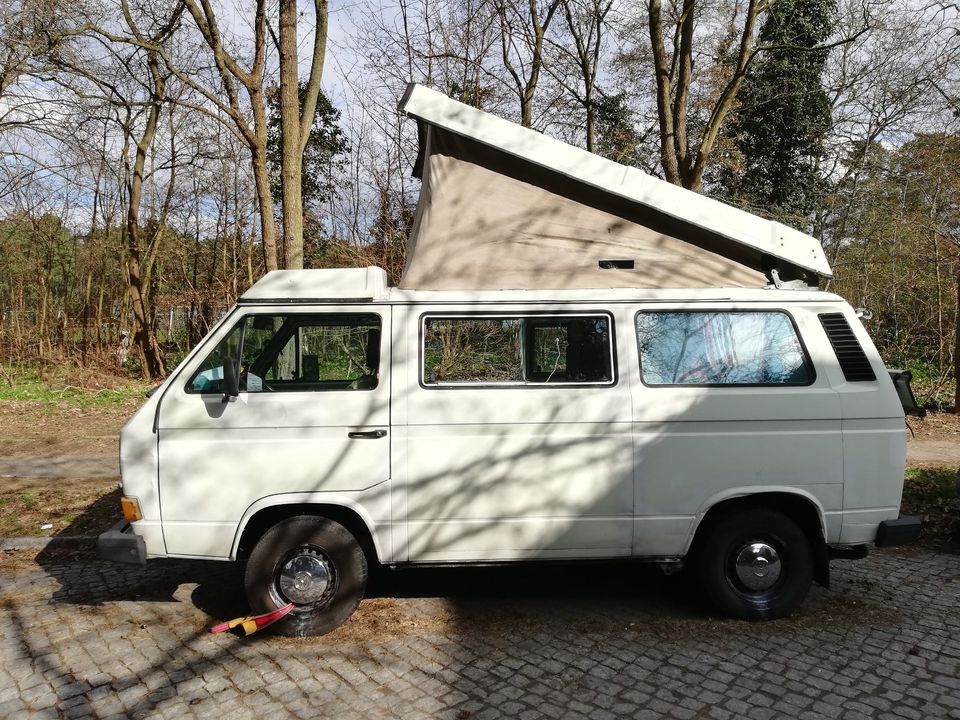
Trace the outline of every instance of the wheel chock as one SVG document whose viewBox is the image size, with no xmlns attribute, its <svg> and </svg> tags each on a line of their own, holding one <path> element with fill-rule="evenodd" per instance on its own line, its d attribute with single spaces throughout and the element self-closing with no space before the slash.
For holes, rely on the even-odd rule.
<svg viewBox="0 0 960 720">
<path fill-rule="evenodd" d="M 267 627 L 290 613 L 295 608 L 292 602 L 276 610 L 261 615 L 240 617 L 213 626 L 210 631 L 212 633 L 222 633 L 235 628 L 240 628 L 244 636 L 249 636 L 261 629 Z"/>
</svg>

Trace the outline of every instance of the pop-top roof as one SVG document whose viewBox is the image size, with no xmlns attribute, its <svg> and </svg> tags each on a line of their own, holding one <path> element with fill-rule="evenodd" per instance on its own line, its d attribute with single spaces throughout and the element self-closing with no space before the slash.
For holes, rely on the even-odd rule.
<svg viewBox="0 0 960 720">
<path fill-rule="evenodd" d="M 294 302 L 332 300 L 346 301 L 350 300 L 365 301 L 385 299 L 388 295 L 387 275 L 384 270 L 378 267 L 364 268 L 291 270 L 277 270 L 267 273 L 240 297 L 239 303 Z"/>
<path fill-rule="evenodd" d="M 433 151 L 427 145 L 439 143 L 435 132 L 431 141 L 430 130 L 452 135 L 483 147 L 494 156 L 509 156 L 520 161 L 517 178 L 531 177 L 532 185 L 540 182 L 535 176 L 546 171 L 550 177 L 566 178 L 563 188 L 554 183 L 549 189 L 577 202 L 581 194 L 589 193 L 596 203 L 616 206 L 614 213 L 629 214 L 631 206 L 649 217 L 651 212 L 675 223 L 672 228 L 659 234 L 687 242 L 697 233 L 717 239 L 699 246 L 709 248 L 717 257 L 730 258 L 756 272 L 767 271 L 770 259 L 781 269 L 827 277 L 833 274 L 819 242 L 813 237 L 774 221 L 767 220 L 649 175 L 633 167 L 627 167 L 454 100 L 427 87 L 411 83 L 399 105 L 400 110 L 419 121 L 421 144 L 416 174 L 431 170 L 423 165 Z M 460 208 L 444 217 L 442 223 L 426 227 L 430 207 L 424 207 L 424 194 L 421 199 L 422 226 L 433 233 L 466 207 L 466 191 L 459 196 Z M 438 254 L 433 260 L 427 274 L 418 274 L 419 279 L 443 274 Z M 482 166 L 487 160 L 475 153 L 458 157 Z M 434 209 L 446 198 L 427 198 Z M 461 177 L 441 166 L 438 172 L 446 172 L 446 177 Z M 688 265 L 703 261 L 688 254 Z M 529 245 L 535 231 L 522 240 Z M 607 236 L 616 239 L 616 231 L 607 231 Z M 462 247 L 470 250 L 468 237 Z M 417 248 L 411 243 L 407 255 Z M 453 253 L 448 260 L 457 261 Z M 447 244 L 446 237 L 437 240 Z"/>
</svg>

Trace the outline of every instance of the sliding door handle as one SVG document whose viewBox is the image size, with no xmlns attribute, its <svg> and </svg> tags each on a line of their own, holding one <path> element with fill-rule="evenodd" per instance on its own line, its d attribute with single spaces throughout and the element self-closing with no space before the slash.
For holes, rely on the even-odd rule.
<svg viewBox="0 0 960 720">
<path fill-rule="evenodd" d="M 381 429 L 376 430 L 368 431 L 352 431 L 348 432 L 348 437 L 354 439 L 377 439 L 385 437 L 388 431 Z"/>
</svg>

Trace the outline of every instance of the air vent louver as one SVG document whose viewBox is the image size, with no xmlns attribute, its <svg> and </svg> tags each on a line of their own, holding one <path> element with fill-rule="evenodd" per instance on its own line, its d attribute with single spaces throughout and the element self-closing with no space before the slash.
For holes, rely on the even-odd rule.
<svg viewBox="0 0 960 720">
<path fill-rule="evenodd" d="M 862 349 L 844 315 L 840 313 L 819 314 L 819 319 L 826 332 L 846 380 L 851 382 L 860 381 L 875 381 L 876 377 L 868 359 Z"/>
</svg>

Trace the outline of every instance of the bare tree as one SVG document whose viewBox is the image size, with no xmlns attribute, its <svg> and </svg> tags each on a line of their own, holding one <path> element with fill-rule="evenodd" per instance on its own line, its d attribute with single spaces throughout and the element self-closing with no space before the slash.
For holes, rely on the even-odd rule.
<svg viewBox="0 0 960 720">
<path fill-rule="evenodd" d="M 732 72 L 713 102 L 698 142 L 690 138 L 688 118 L 691 89 L 694 78 L 694 32 L 700 4 L 699 0 L 683 0 L 679 8 L 672 7 L 679 14 L 672 19 L 674 28 L 671 52 L 667 50 L 664 38 L 666 25 L 660 0 L 648 0 L 647 7 L 648 24 L 656 83 L 656 98 L 659 122 L 661 163 L 666 180 L 696 191 L 700 189 L 704 172 L 725 119 L 733 107 L 750 62 L 754 55 L 755 31 L 758 18 L 768 5 L 767 0 L 749 0 L 737 33 L 736 52 Z"/>
<path fill-rule="evenodd" d="M 555 81 L 575 100 L 585 113 L 585 137 L 586 149 L 593 152 L 596 144 L 597 96 L 596 82 L 601 65 L 601 55 L 608 16 L 613 6 L 613 0 L 561 0 L 562 7 L 570 42 L 554 39 L 550 43 L 563 61 L 547 66 Z M 566 69 L 572 66 L 575 70 L 572 75 L 576 80 L 572 80 Z"/>
<path fill-rule="evenodd" d="M 497 11 L 500 18 L 500 36 L 503 64 L 509 76 L 520 106 L 520 125 L 531 128 L 533 115 L 533 101 L 543 67 L 545 35 L 560 5 L 561 0 L 550 0 L 542 11 L 537 0 L 529 0 L 525 7 L 519 0 L 497 0 Z"/>
<path fill-rule="evenodd" d="M 304 153 L 315 117 L 324 63 L 328 17 L 328 0 L 314 0 L 316 20 L 311 68 L 301 104 L 299 89 L 297 39 L 297 0 L 280 0 L 279 17 L 280 95 L 281 149 L 281 182 L 285 263 L 286 268 L 303 268 L 303 204 L 301 179 Z"/>
<path fill-rule="evenodd" d="M 237 132 L 250 150 L 260 213 L 261 233 L 265 266 L 268 271 L 279 268 L 273 206 L 266 155 L 267 133 L 267 121 L 264 79 L 267 52 L 266 43 L 267 26 L 266 0 L 257 0 L 253 24 L 253 55 L 249 70 L 228 50 L 221 32 L 211 0 L 188 0 L 184 0 L 184 4 L 210 50 L 226 101 L 179 68 L 167 53 L 161 53 L 169 69 L 190 87 L 201 94 L 203 98 L 232 122 Z M 246 91 L 253 119 L 252 127 L 237 91 L 238 82 Z M 218 120 L 222 117 L 216 113 L 210 113 Z"/>
<path fill-rule="evenodd" d="M 163 356 L 153 327 L 152 274 L 161 244 L 175 183 L 176 161 L 174 148 L 165 169 L 167 177 L 165 197 L 158 214 L 151 219 L 149 230 L 145 228 L 141 216 L 147 161 L 155 140 L 162 113 L 167 107 L 171 139 L 174 134 L 173 108 L 167 105 L 169 72 L 164 68 L 160 55 L 164 43 L 168 41 L 179 23 L 182 8 L 177 7 L 167 16 L 145 18 L 150 30 L 142 30 L 125 2 L 121 11 L 127 34 L 122 36 L 90 23 L 79 27 L 68 35 L 76 41 L 69 47 L 62 47 L 49 58 L 50 67 L 57 67 L 61 73 L 52 79 L 83 100 L 99 102 L 114 109 L 113 116 L 122 131 L 122 157 L 124 161 L 123 187 L 126 206 L 126 216 L 123 231 L 128 298 L 134 326 L 133 341 L 144 377 L 148 379 L 162 378 L 166 373 Z M 109 51 L 109 60 L 105 66 L 99 67 L 89 61 L 88 54 L 95 48 Z"/>
<path fill-rule="evenodd" d="M 833 190 L 819 208 L 814 225 L 821 237 L 831 263 L 836 261 L 842 245 L 848 238 L 848 222 L 863 201 L 860 192 L 861 182 L 870 165 L 869 153 L 877 141 L 885 136 L 907 137 L 916 130 L 929 129 L 931 118 L 943 112 L 951 113 L 949 95 L 945 96 L 938 91 L 956 81 L 956 69 L 960 61 L 960 44 L 954 41 L 956 18 L 913 8 L 890 9 L 869 19 L 870 33 L 859 32 L 865 21 L 860 0 L 848 0 L 840 6 L 836 35 L 856 39 L 838 46 L 828 59 L 825 82 L 830 99 L 832 120 L 825 174 L 832 179 Z"/>
</svg>

